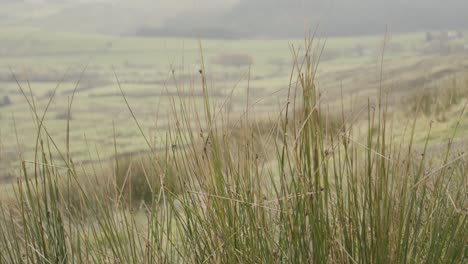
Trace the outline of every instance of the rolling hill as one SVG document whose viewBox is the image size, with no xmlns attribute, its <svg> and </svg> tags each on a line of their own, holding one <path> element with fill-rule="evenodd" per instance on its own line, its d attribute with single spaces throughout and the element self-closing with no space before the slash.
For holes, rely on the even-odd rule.
<svg viewBox="0 0 468 264">
<path fill-rule="evenodd" d="M 322 31 L 329 35 L 342 36 L 379 34 L 385 32 L 387 25 L 391 32 L 408 32 L 430 30 L 443 30 L 463 28 L 468 27 L 468 20 L 466 16 L 468 9 L 468 1 L 454 0 L 441 1 L 437 0 L 392 1 L 388 0 L 362 0 L 358 1 L 340 0 L 331 1 L 323 0 L 302 1 L 296 0 L 291 1 L 279 0 L 260 0 L 252 1 L 242 0 L 232 8 L 221 14 L 215 14 L 210 17 L 201 17 L 196 13 L 190 11 L 175 16 L 165 22 L 163 26 L 152 31 L 155 35 L 176 36 L 190 36 L 215 38 L 220 35 L 223 37 L 228 36 L 232 38 L 241 37 L 245 38 L 262 37 L 300 37 L 304 36 L 304 30 L 319 24 Z"/>
</svg>

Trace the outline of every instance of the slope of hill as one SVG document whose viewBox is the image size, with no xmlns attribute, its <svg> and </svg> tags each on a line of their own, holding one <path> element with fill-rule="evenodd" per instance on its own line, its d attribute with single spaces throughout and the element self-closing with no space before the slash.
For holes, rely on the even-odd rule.
<svg viewBox="0 0 468 264">
<path fill-rule="evenodd" d="M 23 1 L 1 0 L 0 5 L 0 25 L 41 28 L 47 30 L 121 35 L 122 34 L 137 34 L 155 36 L 198 37 L 209 38 L 302 37 L 305 29 L 320 23 L 320 29 L 330 35 L 362 35 L 383 33 L 388 25 L 390 32 L 407 32 L 427 30 L 436 30 L 468 28 L 468 21 L 466 14 L 468 7 L 468 1 L 458 0 L 439 1 L 435 0 L 392 1 L 388 0 L 362 0 L 358 1 L 338 0 L 331 1 L 323 0 L 304 1 L 300 0 L 257 0 L 253 1 L 239 0 L 216 1 L 212 0 L 181 0 L 177 1 L 163 0 L 156 1 L 146 0 L 137 0 L 133 1 L 123 0 L 112 1 L 108 0 L 91 1 L 85 0 L 78 1 L 60 0 L 35 0 Z"/>
<path fill-rule="evenodd" d="M 222 10 L 230 7 L 234 0 L 223 1 L 223 3 L 213 0 L 196 1 L 190 0 L 180 0 L 176 1 L 166 0 L 160 0 L 156 1 L 148 0 L 115 0 L 117 1 L 105 0 L 92 1 L 86 0 L 75 1 L 65 0 L 52 0 L 22 1 L 0 0 L 0 26 L 30 27 L 44 29 L 42 30 L 77 32 L 85 33 L 112 34 L 117 35 L 131 33 L 142 27 L 148 26 L 155 27 L 162 26 L 165 20 L 189 9 L 200 11 L 210 9 Z"/>
<path fill-rule="evenodd" d="M 426 30 L 441 30 L 468 27 L 468 20 L 465 15 L 468 10 L 468 1 L 454 0 L 443 1 L 433 0 L 396 1 L 382 0 L 362 0 L 358 1 L 338 0 L 333 1 L 319 0 L 308 1 L 262 0 L 251 1 L 241 0 L 238 4 L 224 13 L 201 19 L 198 14 L 189 12 L 178 15 L 166 21 L 163 27 L 153 32 L 156 34 L 170 36 L 191 36 L 216 37 L 220 31 L 231 37 L 254 37 L 258 36 L 277 37 L 302 37 L 305 29 L 320 23 L 321 29 L 329 35 L 360 35 L 375 34 L 384 32 L 387 26 L 393 32 L 406 32 Z"/>
</svg>

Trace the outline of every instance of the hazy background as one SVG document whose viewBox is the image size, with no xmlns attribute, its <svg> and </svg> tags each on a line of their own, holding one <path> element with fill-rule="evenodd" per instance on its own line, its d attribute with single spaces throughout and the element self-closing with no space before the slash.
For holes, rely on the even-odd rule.
<svg viewBox="0 0 468 264">
<path fill-rule="evenodd" d="M 468 27 L 468 0 L 360 0 L 356 1 L 346 0 L 217 0 L 159 0 L 155 1 L 145 0 L 124 1 L 120 0 L 0 0 L 0 25 L 31 26 L 61 31 L 65 30 L 92 33 L 126 35 L 169 36 L 215 38 L 258 38 L 303 37 L 305 29 L 313 27 L 320 22 L 322 32 L 334 36 L 344 36 L 383 33 L 387 26 L 392 33 L 413 31 L 457 29 Z"/>
<path fill-rule="evenodd" d="M 201 53 L 198 38 L 201 42 L 211 98 L 218 106 L 223 104 L 232 116 L 244 112 L 248 96 L 255 119 L 275 119 L 287 93 L 293 61 L 291 46 L 300 48 L 307 30 L 319 29 L 316 52 L 326 40 L 317 75 L 323 101 L 334 111 L 341 108 L 341 95 L 347 108 L 354 109 L 367 106 L 368 98 L 376 98 L 381 84 L 391 96 L 390 103 L 406 119 L 416 96 L 430 90 L 426 104 L 428 118 L 441 121 L 432 127 L 436 134 L 444 135 L 447 127 L 454 125 L 450 116 L 457 116 L 457 107 L 451 107 L 452 98 L 468 97 L 468 92 L 458 92 L 459 87 L 468 87 L 468 0 L 185 0 L 0 0 L 0 181 L 13 178 L 18 172 L 19 155 L 26 160 L 34 159 L 36 125 L 21 89 L 27 92 L 27 98 L 33 99 L 40 113 L 45 110 L 49 100 L 53 98 L 46 115 L 45 124 L 50 134 L 63 149 L 66 139 L 67 118 L 71 120 L 70 151 L 75 161 L 92 162 L 99 158 L 113 158 L 116 136 L 119 153 L 131 153 L 146 150 L 147 146 L 129 113 L 116 82 L 114 70 L 142 127 L 157 148 L 163 145 L 169 124 L 174 96 L 201 105 L 203 100 L 200 84 Z M 76 86 L 72 115 L 68 117 L 68 102 Z M 461 124 L 460 134 L 468 135 L 468 114 Z M 448 99 L 439 104 L 440 96 L 432 90 L 442 90 Z M 385 38 L 385 51 L 383 71 L 380 66 Z M 445 93 L 447 81 L 456 93 Z M 431 107 L 437 108 L 440 113 L 434 117 Z M 425 130 L 416 139 L 424 140 Z"/>
</svg>

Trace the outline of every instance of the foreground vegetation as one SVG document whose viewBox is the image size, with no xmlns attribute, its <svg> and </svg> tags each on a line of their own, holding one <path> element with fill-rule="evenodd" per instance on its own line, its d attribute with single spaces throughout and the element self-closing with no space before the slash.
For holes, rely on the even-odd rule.
<svg viewBox="0 0 468 264">
<path fill-rule="evenodd" d="M 147 156 L 134 159 L 117 159 L 110 173 L 101 163 L 90 167 L 81 167 L 74 163 L 69 151 L 71 143 L 68 136 L 65 149 L 59 148 L 43 122 L 47 111 L 41 113 L 35 108 L 34 98 L 26 96 L 37 126 L 35 163 L 32 168 L 23 162 L 23 175 L 14 187 L 15 195 L 10 201 L 3 200 L 0 221 L 0 261 L 10 263 L 66 263 L 70 262 L 121 263 L 364 263 L 462 263 L 467 257 L 466 247 L 468 234 L 466 208 L 467 167 L 466 154 L 452 151 L 453 136 L 445 149 L 429 153 L 430 125 L 423 146 L 414 146 L 415 120 L 407 127 L 406 134 L 395 140 L 385 96 L 380 86 L 377 102 L 369 102 L 360 117 L 366 120 L 364 133 L 353 126 L 353 120 L 343 112 L 339 117 L 327 115 L 315 80 L 320 52 L 314 53 L 313 41 L 309 38 L 302 53 L 293 49 L 294 61 L 286 103 L 273 122 L 253 123 L 248 101 L 245 113 L 232 121 L 225 104 L 215 108 L 210 98 L 203 62 L 196 88 L 202 90 L 203 103 L 176 98 L 172 100 L 173 118 L 166 137 L 164 152 L 158 152 L 144 133 L 121 89 L 125 101 L 150 151 Z M 68 116 L 72 113 L 73 95 L 68 105 Z M 454 126 L 448 133 L 455 135 L 459 126 Z M 458 120 L 465 115 L 463 107 L 458 113 Z M 118 153 L 115 135 L 114 146 Z M 68 117 L 67 136 L 70 122 Z"/>
</svg>

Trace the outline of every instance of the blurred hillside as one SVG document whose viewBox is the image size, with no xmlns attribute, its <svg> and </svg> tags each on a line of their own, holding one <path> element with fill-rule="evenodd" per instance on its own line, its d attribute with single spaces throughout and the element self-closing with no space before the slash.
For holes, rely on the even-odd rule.
<svg viewBox="0 0 468 264">
<path fill-rule="evenodd" d="M 387 26 L 391 32 L 409 32 L 429 30 L 441 30 L 460 29 L 468 27 L 468 0 L 414 0 L 410 1 L 398 0 L 361 0 L 357 1 L 341 0 L 306 0 L 230 0 L 226 1 L 204 0 L 180 0 L 176 1 L 164 0 L 136 0 L 132 1 L 124 0 L 73 1 L 67 0 L 31 0 L 27 1 L 9 0 L 0 0 L 2 7 L 0 11 L 0 26 L 31 27 L 50 30 L 105 34 L 212 38 L 303 37 L 305 29 L 312 28 L 320 22 L 320 29 L 328 35 L 338 35 L 342 36 L 379 34 L 384 32 Z"/>
<path fill-rule="evenodd" d="M 178 36 L 189 36 L 216 37 L 220 32 L 232 38 L 241 37 L 300 37 L 304 35 L 304 30 L 319 24 L 322 31 L 329 35 L 349 36 L 354 35 L 366 35 L 383 33 L 388 25 L 390 32 L 406 32 L 430 30 L 444 30 L 464 28 L 468 27 L 468 19 L 466 15 L 468 11 L 468 1 L 460 0 L 414 0 L 410 1 L 396 0 L 361 0 L 357 1 L 341 0 L 316 0 L 308 1 L 294 0 L 290 1 L 282 0 L 257 0 L 253 1 L 241 0 L 238 4 L 224 13 L 201 19 L 198 15 L 188 12 L 174 17 L 166 21 L 163 27 L 154 30 L 155 35 Z"/>
<path fill-rule="evenodd" d="M 37 28 L 42 30 L 75 32 L 101 34 L 110 34 L 114 35 L 131 34 L 143 27 L 149 26 L 154 27 L 163 26 L 166 20 L 188 10 L 200 12 L 204 10 L 216 9 L 218 12 L 231 7 L 232 0 L 221 1 L 211 0 L 193 1 L 195 0 L 179 0 L 175 1 L 167 0 L 96 0 L 92 1 L 88 0 L 28 0 L 24 1 L 18 0 L 0 0 L 0 26 L 17 27 L 26 27 Z"/>
</svg>

